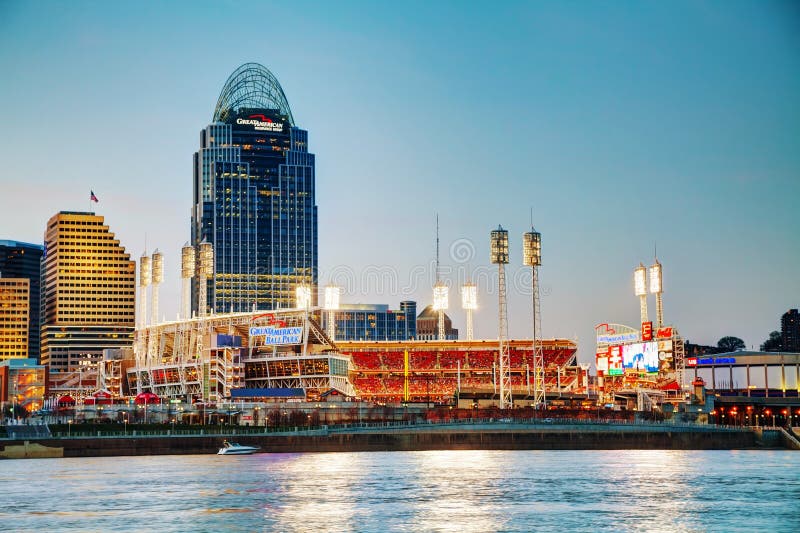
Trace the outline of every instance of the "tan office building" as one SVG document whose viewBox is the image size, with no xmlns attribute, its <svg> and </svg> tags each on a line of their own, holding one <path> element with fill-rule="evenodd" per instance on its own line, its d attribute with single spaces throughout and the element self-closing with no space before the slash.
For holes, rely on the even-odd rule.
<svg viewBox="0 0 800 533">
<path fill-rule="evenodd" d="M 0 361 L 28 357 L 28 338 L 30 298 L 30 280 L 26 278 L 0 278 Z"/>
<path fill-rule="evenodd" d="M 49 366 L 51 380 L 60 372 L 73 372 L 87 366 L 96 365 L 102 358 L 103 349 L 131 346 L 135 322 L 135 263 L 101 217 L 93 213 L 61 211 L 49 220 L 45 233 L 45 252 L 42 269 L 42 313 L 41 362 Z"/>
</svg>

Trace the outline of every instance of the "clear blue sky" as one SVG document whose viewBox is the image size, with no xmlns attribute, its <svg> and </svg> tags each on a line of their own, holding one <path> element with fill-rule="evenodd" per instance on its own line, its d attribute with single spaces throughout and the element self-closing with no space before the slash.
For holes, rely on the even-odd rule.
<svg viewBox="0 0 800 533">
<path fill-rule="evenodd" d="M 161 304 L 171 318 L 178 309 L 178 249 L 189 236 L 192 157 L 226 77 L 242 62 L 257 61 L 271 69 L 282 83 L 299 126 L 309 129 L 311 151 L 316 152 L 320 237 L 320 280 L 351 268 L 358 278 L 391 268 L 397 271 L 399 290 L 367 283 L 352 288 L 344 301 L 397 303 L 405 297 L 430 302 L 429 278 L 400 293 L 414 273 L 428 268 L 434 254 L 434 213 L 440 213 L 443 266 L 484 269 L 488 254 L 488 232 L 501 223 L 512 233 L 511 280 L 520 279 L 521 234 L 528 229 L 531 206 L 536 227 L 543 235 L 543 325 L 546 336 L 579 337 L 583 362 L 593 359 L 593 325 L 602 322 L 638 323 L 638 304 L 632 293 L 632 269 L 641 261 L 650 264 L 655 242 L 665 271 L 665 317 L 693 342 L 710 343 L 729 333 L 757 346 L 778 324 L 780 314 L 800 304 L 800 11 L 797 2 L 252 2 L 0 2 L 0 237 L 41 243 L 46 219 L 59 210 L 85 210 L 90 188 L 101 198 L 98 208 L 134 257 L 156 246 L 166 253 L 168 276 Z M 511 286 L 510 323 L 513 337 L 529 336 L 529 298 Z M 483 283 L 476 333 L 496 336 L 496 298 Z M 461 264 L 449 252 L 464 239 L 474 244 L 475 257 Z M 462 311 L 451 311 L 457 326 L 463 326 Z"/>
</svg>

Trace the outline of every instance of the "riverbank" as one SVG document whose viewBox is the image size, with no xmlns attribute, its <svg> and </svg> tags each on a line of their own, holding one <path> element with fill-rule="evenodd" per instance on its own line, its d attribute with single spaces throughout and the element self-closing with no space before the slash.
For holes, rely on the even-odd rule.
<svg viewBox="0 0 800 533">
<path fill-rule="evenodd" d="M 251 431 L 210 434 L 174 434 L 111 436 L 76 436 L 37 438 L 34 442 L 42 447 L 60 450 L 58 456 L 75 457 L 199 454 L 215 453 L 225 439 L 260 447 L 262 452 L 275 453 L 369 451 L 476 450 L 560 450 L 659 449 L 701 450 L 716 449 L 739 449 L 759 447 L 762 438 L 749 428 L 725 428 L 710 426 L 654 424 L 530 424 L 494 422 L 480 423 L 356 426 L 261 433 Z M 1 439 L 0 443 L 5 449 L 25 445 L 23 440 Z"/>
</svg>

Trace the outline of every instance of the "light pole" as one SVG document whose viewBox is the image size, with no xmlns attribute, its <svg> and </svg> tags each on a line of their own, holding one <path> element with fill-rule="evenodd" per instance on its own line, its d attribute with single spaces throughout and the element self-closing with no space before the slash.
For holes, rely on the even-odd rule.
<svg viewBox="0 0 800 533">
<path fill-rule="evenodd" d="M 510 357 L 508 349 L 508 334 L 505 265 L 509 264 L 509 247 L 508 232 L 499 226 L 497 230 L 493 230 L 490 234 L 490 260 L 492 264 L 498 265 L 498 342 L 498 351 L 500 367 L 499 377 L 500 389 L 500 409 L 508 409 L 513 407 L 513 396 L 511 388 Z"/>
<path fill-rule="evenodd" d="M 68 437 L 71 437 L 71 426 L 73 422 L 72 420 L 68 420 Z"/>
</svg>

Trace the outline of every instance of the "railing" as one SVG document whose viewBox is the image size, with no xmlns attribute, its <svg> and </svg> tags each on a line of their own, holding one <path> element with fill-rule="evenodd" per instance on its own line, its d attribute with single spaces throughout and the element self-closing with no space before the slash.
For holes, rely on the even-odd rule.
<svg viewBox="0 0 800 533">
<path fill-rule="evenodd" d="M 52 438 L 100 438 L 195 437 L 214 436 L 225 437 L 294 434 L 325 435 L 332 433 L 342 433 L 367 431 L 400 430 L 404 429 L 421 431 L 452 428 L 465 429 L 469 428 L 499 430 L 505 429 L 536 430 L 552 429 L 562 431 L 572 428 L 591 429 L 603 432 L 624 430 L 639 431 L 656 430 L 660 432 L 748 432 L 755 428 L 744 426 L 725 426 L 679 422 L 591 419 L 529 418 L 470 418 L 447 420 L 415 420 L 347 423 L 300 426 L 225 426 L 203 425 L 189 428 L 171 426 L 143 428 L 131 423 L 124 428 L 115 425 L 101 429 L 95 426 L 90 429 L 74 425 L 64 430 L 62 425 L 58 430 L 51 430 Z"/>
</svg>

